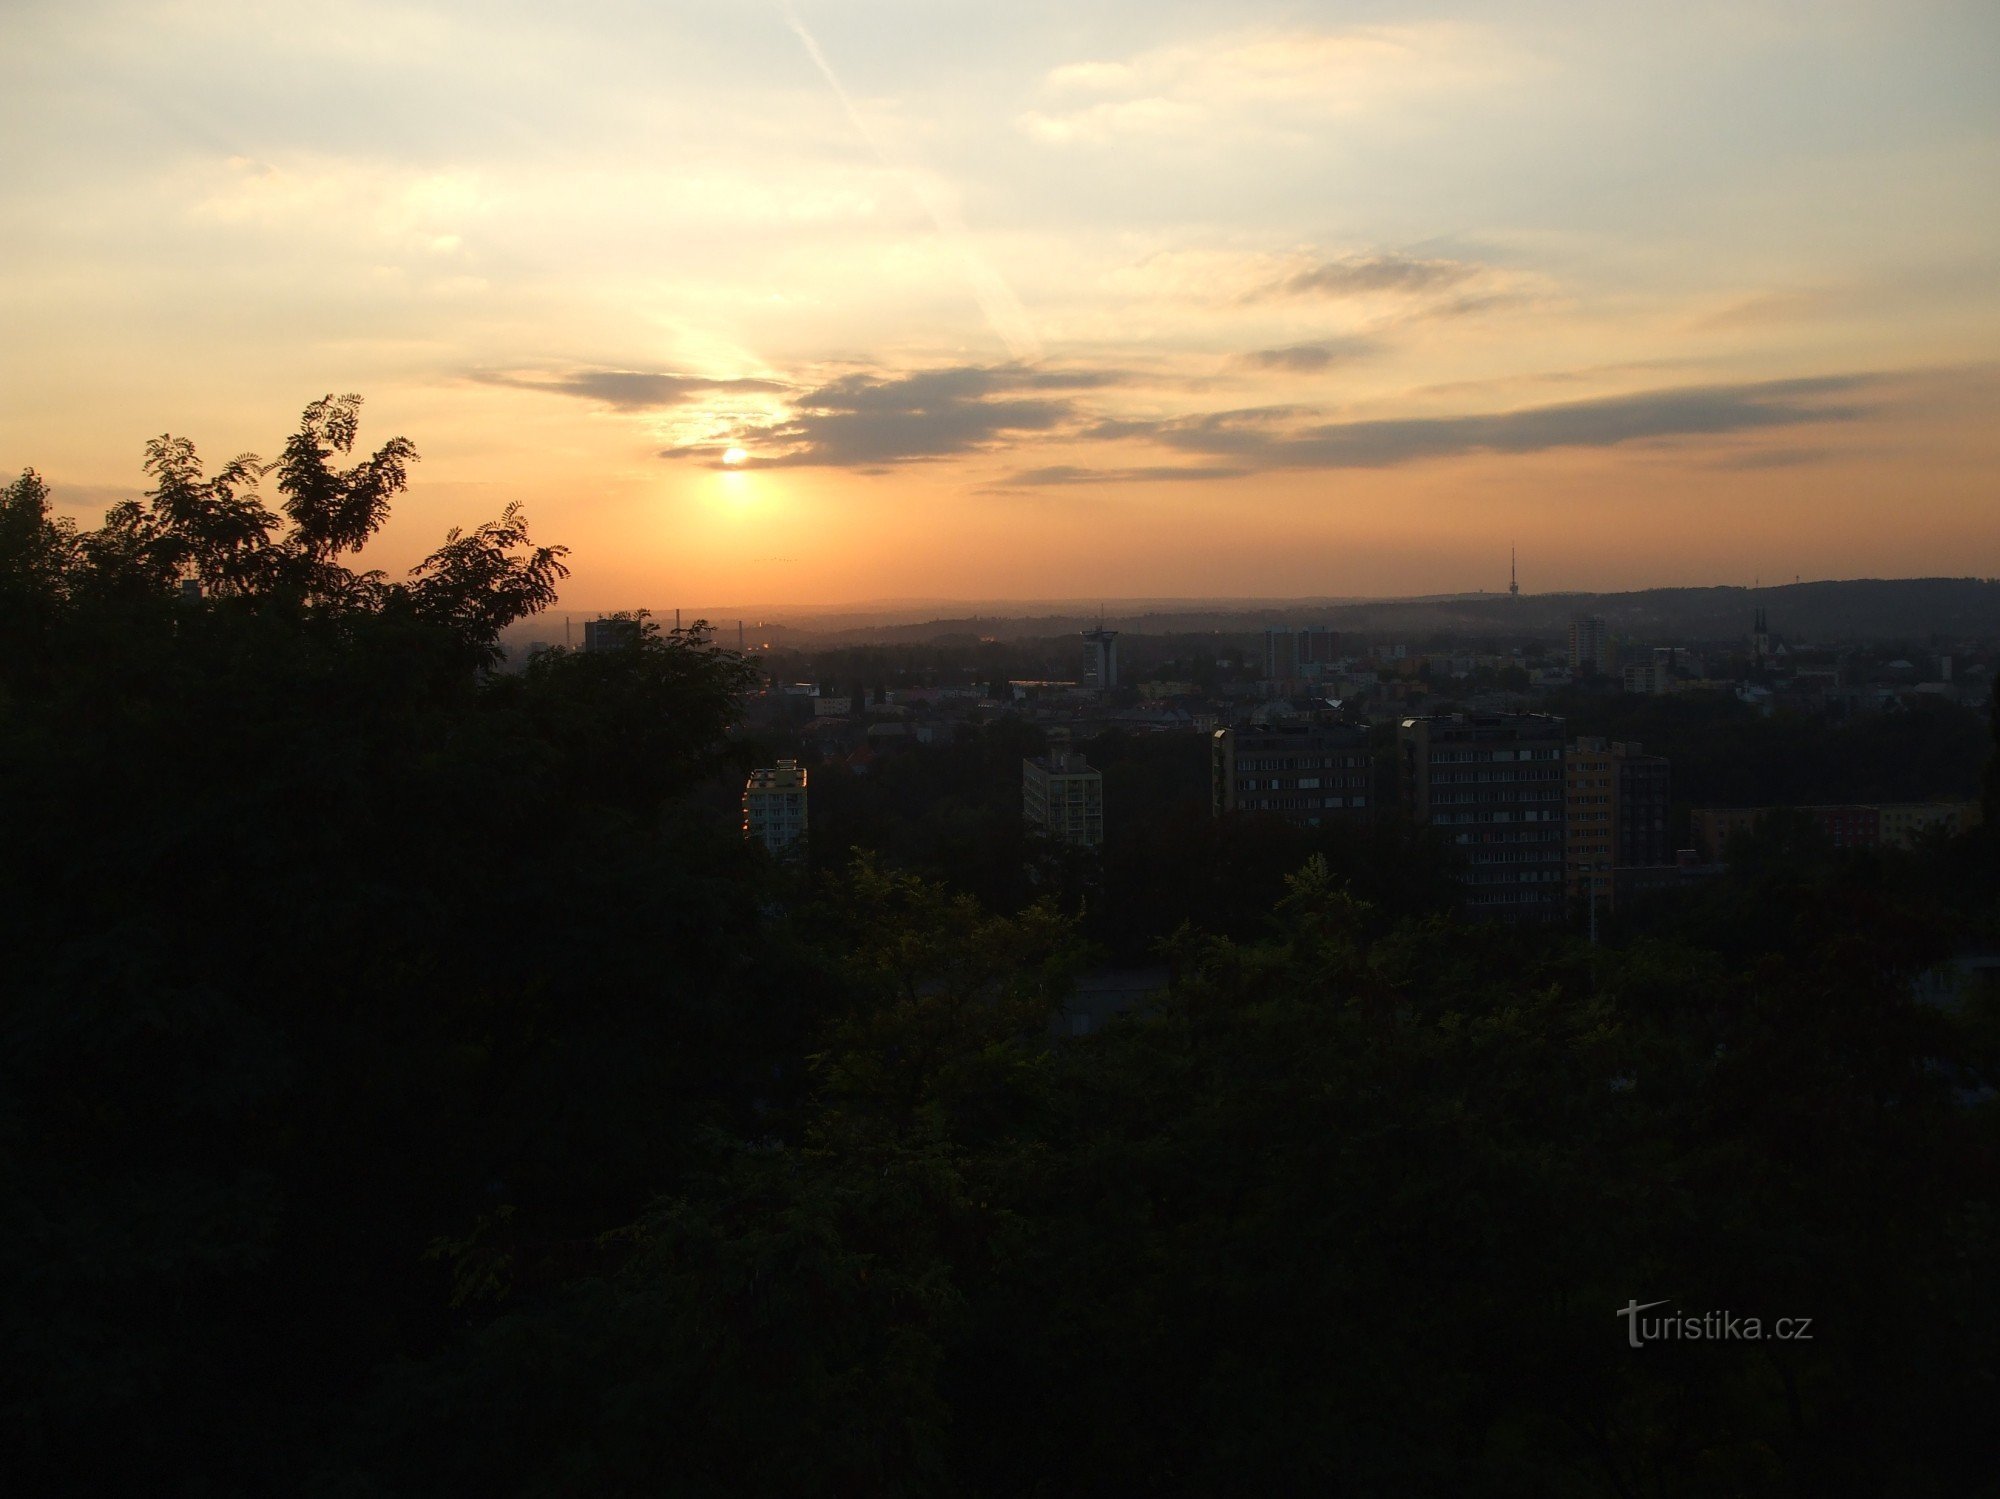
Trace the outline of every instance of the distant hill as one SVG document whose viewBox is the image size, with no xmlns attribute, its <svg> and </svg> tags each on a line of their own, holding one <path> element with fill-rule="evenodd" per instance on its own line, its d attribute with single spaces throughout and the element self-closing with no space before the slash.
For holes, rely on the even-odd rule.
<svg viewBox="0 0 2000 1499">
<path fill-rule="evenodd" d="M 2000 640 L 2000 580 L 1969 578 L 1839 580 L 1766 587 L 1665 588 L 1622 593 L 1478 594 L 1401 599 L 1148 600 L 1106 601 L 1101 618 L 1108 627 L 1129 632 L 1242 634 L 1276 626 L 1317 624 L 1343 631 L 1400 639 L 1439 635 L 1502 640 L 1560 639 L 1577 612 L 1602 616 L 1615 635 L 1666 643 L 1735 642 L 1748 637 L 1756 608 L 1764 608 L 1773 634 L 1794 643 L 1845 644 L 1890 640 Z M 948 635 L 1017 639 L 1066 635 L 1098 624 L 1099 606 L 1018 602 L 940 608 L 933 614 L 894 605 L 879 610 L 795 611 L 773 606 L 752 613 L 752 631 L 802 645 L 920 641 Z M 519 626 L 509 643 L 563 639 L 563 615 L 559 612 Z M 735 632 L 735 612 L 711 611 L 726 642 Z M 568 611 L 578 621 L 591 613 Z"/>
</svg>

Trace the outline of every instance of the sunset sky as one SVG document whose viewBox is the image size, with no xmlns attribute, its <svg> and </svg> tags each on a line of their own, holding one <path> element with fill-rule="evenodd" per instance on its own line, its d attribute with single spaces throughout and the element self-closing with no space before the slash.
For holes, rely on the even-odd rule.
<svg viewBox="0 0 2000 1499">
<path fill-rule="evenodd" d="M 1356 3 L 854 0 L 312 5 L 11 0 L 1 17 L 0 475 L 35 465 L 83 523 L 141 487 L 142 443 L 163 430 L 193 438 L 209 461 L 278 448 L 304 404 L 327 391 L 365 394 L 363 442 L 407 433 L 424 461 L 370 563 L 395 568 L 520 498 L 540 538 L 571 546 L 575 608 L 1215 595 L 1378 595 L 1505 587 L 1508 546 L 1519 545 L 1525 591 L 1825 577 L 2000 574 L 2000 6 L 1990 0 Z"/>
</svg>

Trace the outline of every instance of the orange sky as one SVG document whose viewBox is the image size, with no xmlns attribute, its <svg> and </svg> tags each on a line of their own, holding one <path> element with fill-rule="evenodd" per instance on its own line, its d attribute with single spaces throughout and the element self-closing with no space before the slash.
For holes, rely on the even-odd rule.
<svg viewBox="0 0 2000 1499">
<path fill-rule="evenodd" d="M 1639 20 L 1590 4 L 1137 5 L 976 7 L 943 0 L 575 8 L 30 4 L 0 17 L 9 250 L 0 260 L 0 471 L 36 465 L 83 522 L 138 488 L 142 443 L 163 429 L 194 438 L 209 459 L 277 448 L 305 402 L 331 390 L 366 394 L 364 441 L 407 433 L 424 454 L 413 489 L 368 561 L 393 568 L 520 498 L 541 537 L 573 548 L 566 608 L 830 604 L 913 597 L 982 599 L 1414 593 L 1503 586 L 1510 543 L 1529 591 L 1862 575 L 2000 574 L 2000 193 L 2000 14 L 1988 3 L 1689 3 Z"/>
</svg>

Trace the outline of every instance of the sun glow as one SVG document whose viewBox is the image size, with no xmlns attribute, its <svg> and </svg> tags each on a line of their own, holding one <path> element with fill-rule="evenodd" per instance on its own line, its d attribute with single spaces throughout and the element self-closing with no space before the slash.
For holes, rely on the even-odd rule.
<svg viewBox="0 0 2000 1499">
<path fill-rule="evenodd" d="M 749 455 L 746 450 L 739 446 L 732 446 L 725 451 L 722 456 L 722 462 L 726 465 L 734 467 L 744 464 L 748 459 Z"/>
</svg>

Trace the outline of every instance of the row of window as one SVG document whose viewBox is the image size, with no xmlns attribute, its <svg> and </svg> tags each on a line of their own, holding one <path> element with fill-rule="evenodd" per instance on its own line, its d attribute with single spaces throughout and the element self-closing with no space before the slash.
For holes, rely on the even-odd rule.
<svg viewBox="0 0 2000 1499">
<path fill-rule="evenodd" d="M 1564 752 L 1560 746 L 1511 749 L 1480 750 L 1460 749 L 1434 749 L 1428 757 L 1432 764 L 1460 764 L 1529 761 L 1562 761 Z"/>
<path fill-rule="evenodd" d="M 1543 804 L 1550 807 L 1561 805 L 1560 797 L 1544 792 L 1503 789 L 1488 790 L 1433 791 L 1428 800 L 1430 806 L 1505 806 Z M 1541 814 L 1545 816 L 1557 815 L 1551 811 Z"/>
<path fill-rule="evenodd" d="M 1367 755 L 1324 755 L 1288 754 L 1279 756 L 1239 757 L 1236 763 L 1239 770 L 1286 770 L 1340 768 L 1365 768 L 1371 763 Z"/>
<path fill-rule="evenodd" d="M 1296 810 L 1319 808 L 1365 808 L 1368 802 L 1367 796 L 1357 795 L 1352 797 L 1330 796 L 1266 796 L 1242 799 L 1239 804 L 1241 810 L 1252 811 Z"/>
<path fill-rule="evenodd" d="M 1314 790 L 1326 788 L 1342 788 L 1365 787 L 1369 778 L 1361 776 L 1329 777 L 1300 777 L 1293 783 L 1280 778 L 1269 778 L 1262 781 L 1253 777 L 1240 779 L 1237 786 L 1240 791 L 1249 792 L 1261 790 Z"/>
</svg>

